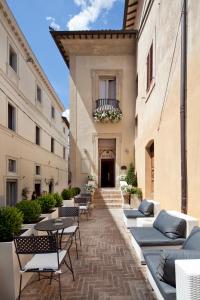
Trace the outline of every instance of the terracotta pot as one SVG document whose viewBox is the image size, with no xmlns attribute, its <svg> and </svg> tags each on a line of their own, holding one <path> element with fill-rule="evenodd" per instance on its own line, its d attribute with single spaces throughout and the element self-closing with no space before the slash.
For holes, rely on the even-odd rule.
<svg viewBox="0 0 200 300">
<path fill-rule="evenodd" d="M 139 198 L 138 197 L 136 194 L 131 194 L 131 198 L 130 205 L 131 208 L 138 208 L 141 202 L 141 199 Z"/>
</svg>

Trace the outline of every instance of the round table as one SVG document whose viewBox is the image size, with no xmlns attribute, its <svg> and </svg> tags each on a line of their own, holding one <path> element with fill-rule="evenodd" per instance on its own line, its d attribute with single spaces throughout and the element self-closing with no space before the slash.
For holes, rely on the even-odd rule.
<svg viewBox="0 0 200 300">
<path fill-rule="evenodd" d="M 57 240 L 61 241 L 60 242 L 60 249 L 61 247 L 62 237 L 64 229 L 69 227 L 73 225 L 75 219 L 67 217 L 63 217 L 61 218 L 51 219 L 49 220 L 40 222 L 36 224 L 34 228 L 38 231 L 45 231 L 49 234 L 56 234 L 61 238 Z"/>
</svg>

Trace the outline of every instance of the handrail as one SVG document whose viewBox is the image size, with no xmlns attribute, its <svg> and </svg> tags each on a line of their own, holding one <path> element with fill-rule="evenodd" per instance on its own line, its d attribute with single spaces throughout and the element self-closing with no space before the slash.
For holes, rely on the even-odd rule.
<svg viewBox="0 0 200 300">
<path fill-rule="evenodd" d="M 114 99 L 97 99 L 96 102 L 96 109 L 101 109 L 103 110 L 106 109 L 109 105 L 110 109 L 119 109 L 119 102 L 121 101 Z"/>
</svg>

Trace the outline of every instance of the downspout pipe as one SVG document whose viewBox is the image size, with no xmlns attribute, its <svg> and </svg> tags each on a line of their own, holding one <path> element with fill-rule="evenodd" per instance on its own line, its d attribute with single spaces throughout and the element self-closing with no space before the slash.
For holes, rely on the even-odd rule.
<svg viewBox="0 0 200 300">
<path fill-rule="evenodd" d="M 182 7 L 181 31 L 181 69 L 180 92 L 180 131 L 181 153 L 181 211 L 187 214 L 188 204 L 188 191 L 187 168 L 187 113 L 186 115 L 187 109 L 187 0 L 183 0 Z"/>
</svg>

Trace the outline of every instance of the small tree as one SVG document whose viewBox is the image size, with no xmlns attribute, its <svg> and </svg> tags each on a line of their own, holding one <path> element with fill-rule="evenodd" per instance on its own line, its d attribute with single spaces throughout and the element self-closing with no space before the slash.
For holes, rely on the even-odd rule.
<svg viewBox="0 0 200 300">
<path fill-rule="evenodd" d="M 137 184 L 137 177 L 135 173 L 135 169 L 132 163 L 131 163 L 128 170 L 126 177 L 126 181 L 128 184 L 129 185 L 135 186 L 136 188 Z"/>
</svg>

